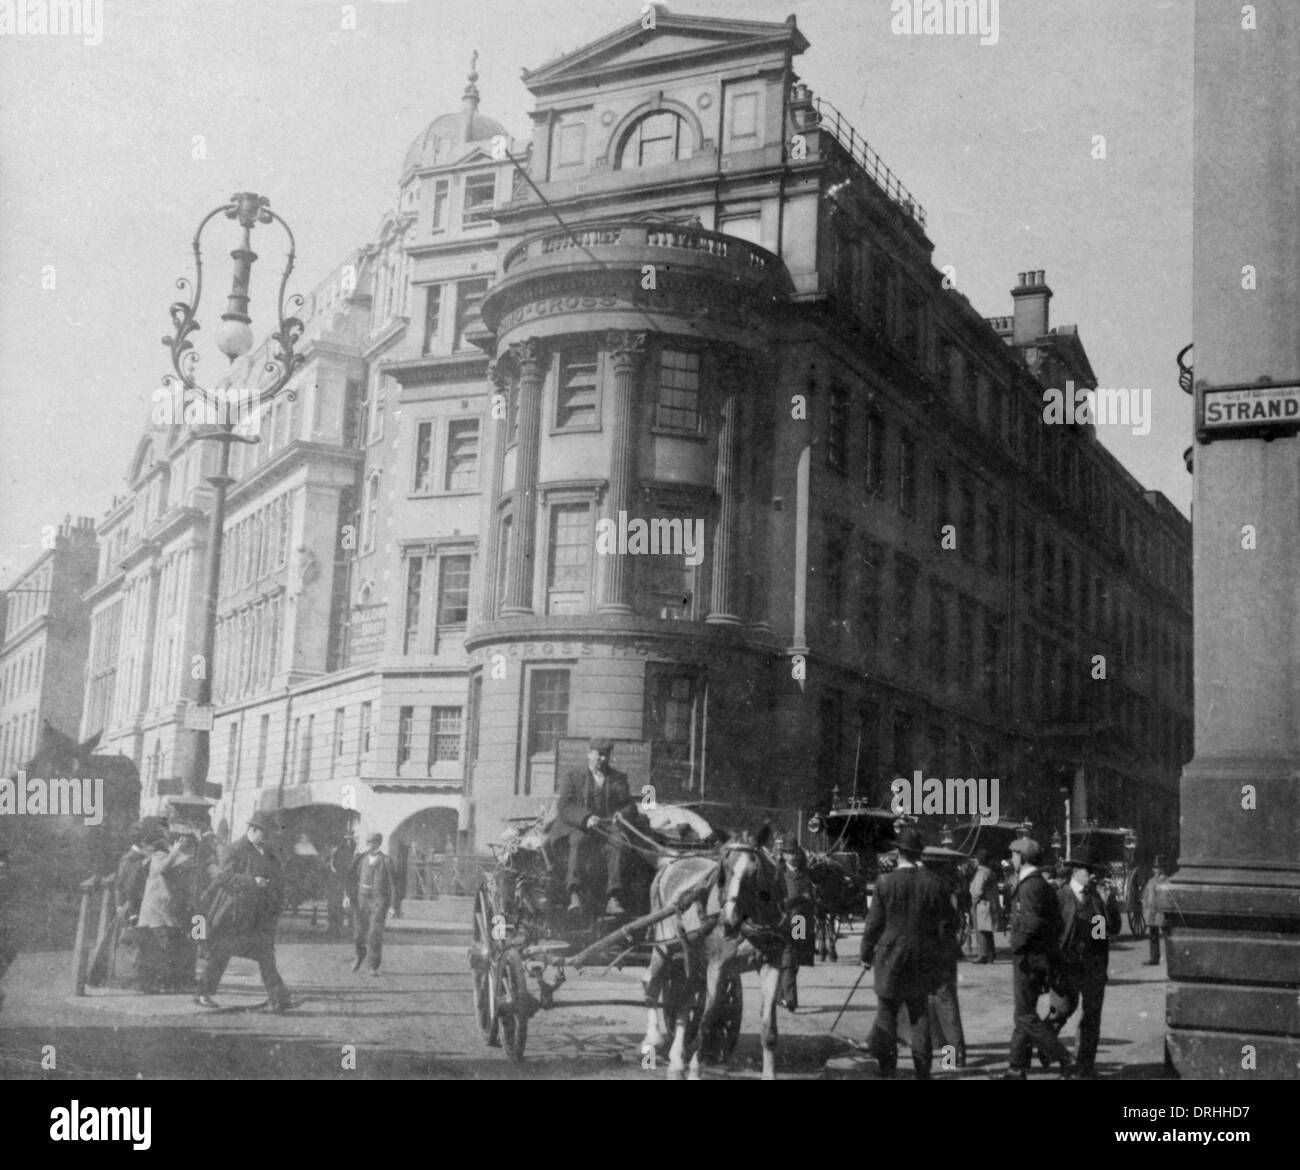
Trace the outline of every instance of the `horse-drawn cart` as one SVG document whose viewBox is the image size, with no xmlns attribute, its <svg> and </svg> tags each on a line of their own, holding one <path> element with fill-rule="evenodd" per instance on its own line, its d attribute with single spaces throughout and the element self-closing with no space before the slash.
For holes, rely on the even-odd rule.
<svg viewBox="0 0 1300 1170">
<path fill-rule="evenodd" d="M 704 901 L 717 870 L 712 828 L 696 814 L 675 806 L 644 809 L 651 826 L 665 857 L 697 856 L 708 879 L 694 884 L 667 906 L 618 921 L 588 905 L 577 915 L 568 913 L 564 868 L 546 837 L 546 816 L 515 820 L 492 848 L 497 863 L 475 894 L 469 961 L 473 976 L 474 1010 L 479 1030 L 487 1046 L 502 1047 L 511 1061 L 523 1059 L 531 1016 L 555 1006 L 555 995 L 570 973 L 603 964 L 604 971 L 650 965 L 655 948 L 666 955 L 681 947 L 686 931 L 705 932 L 715 924 L 705 916 Z M 720 1009 L 704 1043 L 705 1053 L 722 1062 L 729 1058 L 740 1035 L 743 995 L 739 972 L 731 972 L 722 984 Z M 680 974 L 671 970 L 653 999 L 671 1033 L 677 1022 Z M 675 916 L 681 937 L 664 938 L 655 926 Z M 698 1025 L 698 1004 L 687 1004 L 691 1027 Z"/>
<path fill-rule="evenodd" d="M 1147 930 L 1142 904 L 1142 894 L 1151 873 L 1150 867 L 1134 862 L 1138 839 L 1133 830 L 1125 828 L 1102 828 L 1090 823 L 1081 829 L 1073 830 L 1070 834 L 1072 852 L 1086 845 L 1099 858 L 1106 869 L 1106 879 L 1114 889 L 1123 909 L 1133 937 L 1145 937 Z"/>
</svg>

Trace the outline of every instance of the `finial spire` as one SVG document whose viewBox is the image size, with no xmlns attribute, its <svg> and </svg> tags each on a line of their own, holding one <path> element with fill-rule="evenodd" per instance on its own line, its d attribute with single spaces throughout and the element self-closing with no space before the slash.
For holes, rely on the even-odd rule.
<svg viewBox="0 0 1300 1170">
<path fill-rule="evenodd" d="M 468 83 L 463 93 L 463 99 L 466 113 L 473 113 L 477 110 L 479 101 L 479 94 L 476 84 L 479 76 L 476 69 L 479 54 L 478 50 L 473 50 L 471 57 L 471 67 L 468 77 Z"/>
</svg>

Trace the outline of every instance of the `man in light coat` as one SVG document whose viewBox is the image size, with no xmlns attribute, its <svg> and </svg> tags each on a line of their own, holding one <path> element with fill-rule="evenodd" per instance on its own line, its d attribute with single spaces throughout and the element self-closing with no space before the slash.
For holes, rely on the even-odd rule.
<svg viewBox="0 0 1300 1170">
<path fill-rule="evenodd" d="M 1167 880 L 1164 866 L 1161 858 L 1156 858 L 1153 874 L 1144 887 L 1142 897 L 1142 909 L 1148 935 L 1149 947 L 1149 956 L 1143 965 L 1158 965 L 1161 961 L 1161 949 L 1160 940 L 1164 925 L 1164 914 L 1158 907 L 1158 886 Z"/>
<path fill-rule="evenodd" d="M 397 876 L 390 858 L 381 851 L 382 834 L 373 831 L 367 838 L 367 852 L 355 857 L 349 872 L 344 907 L 351 905 L 354 911 L 354 943 L 356 955 L 351 971 L 358 972 L 368 957 L 370 975 L 377 978 L 382 957 L 383 935 L 386 920 L 397 896 Z"/>
<path fill-rule="evenodd" d="M 970 885 L 970 892 L 975 929 L 979 938 L 979 957 L 972 961 L 979 964 L 988 964 L 994 962 L 996 953 L 994 935 L 997 924 L 999 891 L 998 879 L 990 865 L 989 851 L 981 849 L 975 855 L 978 867 Z"/>
</svg>

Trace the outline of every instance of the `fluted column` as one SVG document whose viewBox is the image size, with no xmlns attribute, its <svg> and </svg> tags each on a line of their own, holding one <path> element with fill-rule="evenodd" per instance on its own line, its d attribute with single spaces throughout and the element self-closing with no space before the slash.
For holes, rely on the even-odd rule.
<svg viewBox="0 0 1300 1170">
<path fill-rule="evenodd" d="M 533 613 L 533 563 L 536 534 L 536 506 L 540 435 L 542 386 L 546 347 L 538 339 L 529 339 L 509 346 L 518 370 L 518 428 L 515 473 L 515 499 L 511 532 L 510 574 L 502 616 L 526 615 Z"/>
<path fill-rule="evenodd" d="M 724 375 L 724 398 L 721 410 L 715 469 L 715 489 L 718 505 L 712 552 L 712 573 L 710 611 L 706 621 L 712 624 L 740 624 L 736 613 L 733 565 L 737 504 L 737 437 L 739 405 L 739 371 L 729 363 Z"/>
<path fill-rule="evenodd" d="M 611 445 L 610 484 L 606 502 L 606 516 L 618 526 L 620 512 L 628 512 L 632 506 L 637 444 L 637 383 L 640 366 L 645 353 L 646 333 L 612 332 L 606 336 L 606 348 L 613 367 L 613 385 L 607 413 Z M 600 604 L 599 612 L 609 614 L 630 614 L 634 611 L 629 598 L 629 577 L 625 554 L 614 552 L 601 558 Z"/>
</svg>

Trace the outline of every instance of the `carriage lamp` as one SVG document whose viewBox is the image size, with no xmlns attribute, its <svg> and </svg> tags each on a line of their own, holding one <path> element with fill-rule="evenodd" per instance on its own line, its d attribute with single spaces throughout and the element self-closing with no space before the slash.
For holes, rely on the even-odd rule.
<svg viewBox="0 0 1300 1170">
<path fill-rule="evenodd" d="M 1137 837 L 1135 832 L 1130 829 L 1124 829 L 1124 846 L 1126 853 L 1130 855 L 1130 860 L 1137 847 Z"/>
<path fill-rule="evenodd" d="M 954 844 L 954 839 L 953 834 L 949 826 L 945 823 L 940 825 L 940 843 L 943 848 L 952 848 Z"/>
<path fill-rule="evenodd" d="M 236 432 L 236 425 L 248 421 L 238 412 L 255 401 L 258 410 L 281 392 L 306 359 L 294 349 L 305 328 L 296 312 L 304 302 L 302 296 L 285 297 L 287 284 L 294 267 L 296 248 L 294 236 L 286 221 L 269 207 L 269 198 L 243 191 L 203 216 L 192 240 L 195 280 L 179 277 L 175 287 L 190 294 L 190 299 L 175 302 L 168 308 L 174 332 L 161 341 L 170 351 L 173 373 L 164 376 L 162 384 L 185 401 L 197 400 L 204 408 L 203 418 L 216 424 L 196 428 L 197 438 L 219 443 L 216 473 L 205 478 L 214 490 L 210 520 L 202 654 L 203 670 L 191 705 L 195 718 L 186 720 L 196 738 L 180 785 L 183 797 L 209 796 L 211 789 L 206 783 L 210 753 L 213 664 L 227 487 L 233 482 L 229 474 L 231 443 L 257 443 L 258 435 Z M 237 388 L 224 393 L 199 386 L 196 375 L 199 356 L 190 336 L 201 328 L 197 316 L 203 288 L 201 237 L 209 222 L 220 215 L 237 223 L 242 232 L 237 247 L 230 253 L 234 264 L 230 294 L 213 341 L 232 364 L 253 350 L 254 338 L 249 312 L 251 268 L 258 257 L 251 247 L 251 234 L 256 226 L 278 223 L 288 238 L 286 262 L 280 279 L 277 306 L 277 331 L 270 335 L 277 346 L 258 373 L 270 377 L 266 385 L 246 394 Z M 291 402 L 295 396 L 291 389 L 286 395 Z"/>
<path fill-rule="evenodd" d="M 1059 853 L 1061 845 L 1061 839 L 1060 830 L 1054 828 L 1052 833 L 1051 842 L 1051 847 L 1053 851 Z"/>
</svg>

